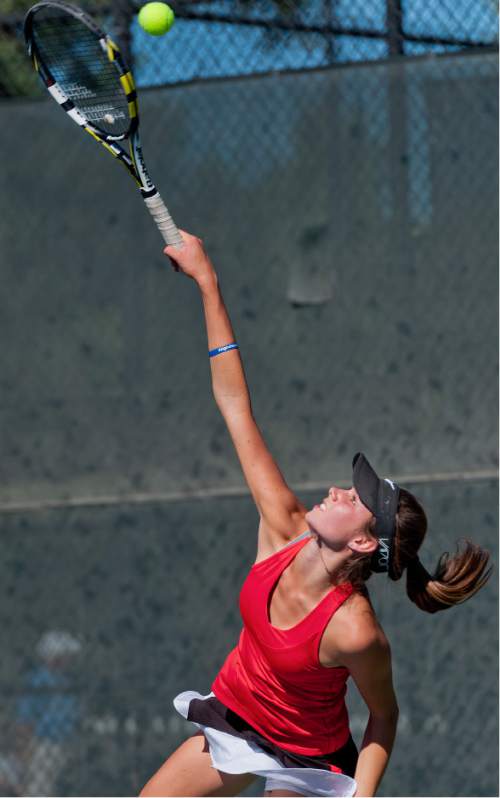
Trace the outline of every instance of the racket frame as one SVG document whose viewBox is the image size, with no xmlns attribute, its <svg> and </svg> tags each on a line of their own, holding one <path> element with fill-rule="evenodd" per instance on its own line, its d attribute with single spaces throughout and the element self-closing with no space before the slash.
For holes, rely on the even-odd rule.
<svg viewBox="0 0 500 798">
<path fill-rule="evenodd" d="M 82 128 L 123 164 L 137 185 L 146 204 L 157 224 L 167 244 L 182 246 L 183 240 L 146 168 L 139 135 L 139 115 L 137 93 L 133 76 L 122 55 L 118 46 L 108 34 L 100 28 L 86 12 L 62 0 L 44 0 L 29 8 L 24 20 L 24 33 L 27 49 L 34 68 L 51 95 L 73 121 Z M 117 135 L 108 133 L 95 124 L 91 123 L 66 94 L 40 56 L 33 33 L 33 22 L 35 14 L 40 10 L 48 7 L 55 8 L 70 14 L 91 30 L 99 41 L 101 48 L 115 68 L 126 97 L 129 112 L 130 124 L 127 132 Z M 129 153 L 116 142 L 128 141 Z"/>
</svg>

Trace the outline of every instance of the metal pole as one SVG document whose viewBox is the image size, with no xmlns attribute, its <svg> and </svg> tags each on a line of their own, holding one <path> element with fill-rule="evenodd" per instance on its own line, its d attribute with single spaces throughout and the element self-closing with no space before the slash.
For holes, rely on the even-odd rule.
<svg viewBox="0 0 500 798">
<path fill-rule="evenodd" d="M 116 33 L 124 57 L 129 67 L 133 70 L 134 65 L 133 63 L 131 25 L 135 12 L 133 4 L 130 0 L 116 0 L 113 4 L 113 14 Z"/>
<path fill-rule="evenodd" d="M 390 57 L 399 55 L 403 55 L 404 51 L 403 43 L 404 41 L 402 0 L 387 0 L 386 11 L 386 35 Z"/>
<path fill-rule="evenodd" d="M 327 32 L 326 27 L 332 29 L 335 17 L 333 6 L 336 0 L 323 0 L 323 6 L 325 26 L 325 40 L 326 60 L 329 65 L 333 64 L 335 61 L 335 46 L 334 35 Z"/>
<path fill-rule="evenodd" d="M 408 150 L 407 118 L 408 86 L 406 66 L 404 58 L 404 40 L 402 0 L 387 0 L 386 9 L 386 37 L 390 58 L 394 59 L 393 63 L 386 67 L 388 86 L 387 98 L 390 129 L 390 157 L 394 208 L 399 217 L 398 222 L 395 226 L 393 239 L 399 263 L 409 262 L 412 253 L 407 251 L 409 224 L 409 194 L 410 188 L 408 168 L 409 155 Z"/>
</svg>

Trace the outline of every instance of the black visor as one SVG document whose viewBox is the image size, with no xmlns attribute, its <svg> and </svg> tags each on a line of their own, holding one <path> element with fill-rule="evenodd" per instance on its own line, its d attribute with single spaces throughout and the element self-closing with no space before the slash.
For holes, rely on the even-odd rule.
<svg viewBox="0 0 500 798">
<path fill-rule="evenodd" d="M 391 567 L 396 513 L 397 513 L 400 489 L 398 485 L 387 479 L 380 479 L 362 453 L 357 453 L 353 459 L 353 483 L 362 502 L 372 512 L 376 520 L 374 535 L 379 541 L 379 545 L 372 558 L 372 571 L 377 572 L 391 572 Z"/>
</svg>

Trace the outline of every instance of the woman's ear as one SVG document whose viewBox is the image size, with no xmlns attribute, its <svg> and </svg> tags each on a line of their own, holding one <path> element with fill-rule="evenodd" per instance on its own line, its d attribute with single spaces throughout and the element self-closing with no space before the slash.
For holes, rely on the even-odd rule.
<svg viewBox="0 0 500 798">
<path fill-rule="evenodd" d="M 378 540 L 376 540 L 369 532 L 365 534 L 360 534 L 351 540 L 348 546 L 351 550 L 361 554 L 369 554 L 375 552 L 379 545 Z"/>
</svg>

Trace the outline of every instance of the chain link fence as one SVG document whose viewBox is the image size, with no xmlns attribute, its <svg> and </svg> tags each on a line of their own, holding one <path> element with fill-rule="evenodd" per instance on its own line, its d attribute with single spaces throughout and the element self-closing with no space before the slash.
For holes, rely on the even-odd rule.
<svg viewBox="0 0 500 798">
<path fill-rule="evenodd" d="M 261 0 L 179 0 L 171 4 L 176 13 L 175 34 L 154 41 L 138 27 L 136 14 L 142 3 L 129 0 L 94 0 L 79 3 L 119 38 L 141 87 L 174 84 L 192 80 L 328 67 L 334 64 L 373 61 L 394 57 L 496 49 L 498 44 L 498 0 L 460 0 L 456 2 L 430 3 L 420 0 Z M 0 96 L 41 96 L 42 91 L 26 60 L 22 40 L 22 20 L 28 6 L 25 0 L 2 0 L 0 7 Z"/>
<path fill-rule="evenodd" d="M 134 3 L 84 3 L 127 48 L 139 85 L 144 148 L 149 168 L 178 224 L 203 237 L 216 266 L 240 345 L 257 420 L 286 477 L 306 504 L 317 500 L 329 484 L 348 484 L 351 455 L 359 450 L 421 498 L 432 522 L 422 557 L 428 568 L 463 535 L 497 552 L 498 59 L 496 49 L 498 9 L 491 1 L 445 3 L 266 1 L 173 3 L 178 21 L 165 39 L 150 39 L 136 25 Z M 24 2 L 0 0 L 0 108 L 3 150 L 0 278 L 5 298 L 0 319 L 0 374 L 2 573 L 1 621 L 8 642 L 0 669 L 0 795 L 133 795 L 191 729 L 172 709 L 172 698 L 185 688 L 206 692 L 239 632 L 237 593 L 255 556 L 257 517 L 231 444 L 211 397 L 200 301 L 193 283 L 167 269 L 160 238 L 126 174 L 45 97 L 33 78 L 19 36 Z M 412 607 L 401 586 L 372 578 L 368 587 L 392 646 L 401 720 L 398 741 L 379 795 L 497 795 L 498 725 L 485 707 L 497 706 L 497 596 L 493 582 L 467 605 L 431 618 Z M 352 689 L 349 695 L 353 734 L 359 746 L 366 721 L 365 707 Z"/>
</svg>

